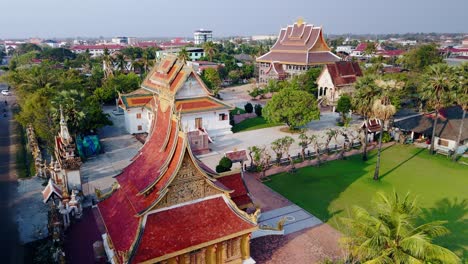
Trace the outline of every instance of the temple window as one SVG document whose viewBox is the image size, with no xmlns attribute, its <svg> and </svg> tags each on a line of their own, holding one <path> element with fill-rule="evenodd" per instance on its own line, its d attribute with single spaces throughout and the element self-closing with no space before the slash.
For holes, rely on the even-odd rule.
<svg viewBox="0 0 468 264">
<path fill-rule="evenodd" d="M 141 113 L 137 113 L 136 116 L 137 119 L 141 119 L 142 115 L 141 117 Z"/>
<path fill-rule="evenodd" d="M 138 131 L 141 131 L 142 130 L 142 126 L 140 125 L 138 125 L 137 128 Z"/>
<path fill-rule="evenodd" d="M 219 121 L 221 121 L 228 120 L 228 116 L 224 113 L 220 114 L 219 115 Z"/>
</svg>

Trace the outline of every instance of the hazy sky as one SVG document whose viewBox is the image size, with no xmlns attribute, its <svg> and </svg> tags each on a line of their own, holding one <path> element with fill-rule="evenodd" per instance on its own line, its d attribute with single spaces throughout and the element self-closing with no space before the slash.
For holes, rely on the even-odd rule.
<svg viewBox="0 0 468 264">
<path fill-rule="evenodd" d="M 200 28 L 212 29 L 215 36 L 270 34 L 277 34 L 280 28 L 292 23 L 299 17 L 303 17 L 306 22 L 323 26 L 325 33 L 337 34 L 344 33 L 394 33 L 417 32 L 450 32 L 457 33 L 468 32 L 468 0 L 294 0 L 138 0 L 134 1 L 114 0 L 0 0 L 0 38 L 45 37 L 74 37 L 79 36 L 96 37 L 101 36 L 110 37 L 115 36 L 158 37 L 191 36 L 194 30 Z"/>
</svg>

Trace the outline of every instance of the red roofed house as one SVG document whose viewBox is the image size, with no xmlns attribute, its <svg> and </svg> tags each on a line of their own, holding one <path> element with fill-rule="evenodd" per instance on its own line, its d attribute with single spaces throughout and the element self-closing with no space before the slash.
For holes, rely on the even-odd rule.
<svg viewBox="0 0 468 264">
<path fill-rule="evenodd" d="M 186 133 L 181 130 L 184 124 L 180 112 L 183 108 L 178 107 L 176 98 L 178 89 L 171 85 L 165 85 L 160 78 L 161 72 L 169 72 L 168 78 L 176 78 L 172 75 L 175 60 L 163 60 L 150 74 L 142 85 L 148 89 L 155 89 L 158 93 L 151 101 L 153 119 L 148 139 L 130 165 L 116 176 L 117 183 L 110 193 L 102 195 L 97 192 L 100 201 L 97 206 L 106 230 L 102 235 L 106 253 L 110 263 L 256 263 L 250 256 L 250 234 L 257 229 L 258 210 L 255 214 L 248 214 L 237 207 L 248 204 L 250 200 L 240 173 L 222 176 L 223 181 L 216 178 L 221 176 L 206 168 L 193 154 Z M 176 67 L 185 68 L 180 63 Z M 187 94 L 190 90 L 182 92 Z"/>
<path fill-rule="evenodd" d="M 209 136 L 217 136 L 231 133 L 231 126 L 229 123 L 229 111 L 232 107 L 213 97 L 211 93 L 203 82 L 193 69 L 181 61 L 174 55 L 168 54 L 151 70 L 141 86 L 142 88 L 130 94 L 120 95 L 119 106 L 125 110 L 125 115 L 127 131 L 131 133 L 137 133 L 148 132 L 152 118 L 151 113 L 148 109 L 152 97 L 167 96 L 181 114 L 181 122 L 182 128 L 185 132 L 196 131 L 203 133 L 208 133 Z"/>
<path fill-rule="evenodd" d="M 285 28 L 281 29 L 279 36 L 276 42 L 272 47 L 269 52 L 261 56 L 256 59 L 259 72 L 259 83 L 266 83 L 271 79 L 282 79 L 305 72 L 311 67 L 335 62 L 340 60 L 340 57 L 332 53 L 329 48 L 324 39 L 322 31 L 322 27 L 316 27 L 313 25 L 304 23 L 300 19 L 298 22 Z"/>
<path fill-rule="evenodd" d="M 354 81 L 355 83 L 358 77 L 363 75 L 358 63 L 356 62 L 344 61 L 340 61 L 332 64 L 325 65 L 321 73 L 317 79 L 318 89 L 318 99 L 324 98 L 328 104 L 335 105 L 342 94 L 352 94 L 354 91 Z"/>
</svg>

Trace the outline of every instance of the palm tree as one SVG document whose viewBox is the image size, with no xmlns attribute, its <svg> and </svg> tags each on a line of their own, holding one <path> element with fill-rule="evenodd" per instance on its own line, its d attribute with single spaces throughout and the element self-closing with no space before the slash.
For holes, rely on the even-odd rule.
<svg viewBox="0 0 468 264">
<path fill-rule="evenodd" d="M 395 106 L 392 105 L 388 96 L 385 96 L 380 99 L 375 100 L 372 109 L 374 117 L 380 120 L 380 132 L 379 136 L 378 149 L 377 160 L 373 180 L 379 180 L 380 161 L 381 157 L 382 139 L 383 132 L 385 122 L 391 118 L 395 114 L 396 110 Z"/>
<path fill-rule="evenodd" d="M 359 114 L 364 117 L 364 122 L 368 123 L 368 120 L 372 113 L 372 105 L 376 97 L 381 94 L 381 90 L 375 83 L 376 76 L 369 75 L 358 79 L 355 85 L 355 93 L 353 93 L 352 104 L 354 110 Z M 368 130 L 365 126 L 364 130 L 365 138 L 363 146 L 362 158 L 363 162 L 367 160 L 367 146 Z"/>
<path fill-rule="evenodd" d="M 142 62 L 144 73 L 145 74 L 150 70 L 148 69 L 154 65 L 154 61 L 151 57 L 150 52 L 148 50 L 144 50 L 143 53 L 141 60 Z"/>
<path fill-rule="evenodd" d="M 372 107 L 372 116 L 380 121 L 380 133 L 379 138 L 377 160 L 373 179 L 378 181 L 379 177 L 380 163 L 381 156 L 382 138 L 384 126 L 396 112 L 396 107 L 392 103 L 391 98 L 394 97 L 398 90 L 402 89 L 404 86 L 404 82 L 397 81 L 393 80 L 384 80 L 378 79 L 374 81 L 376 85 L 380 90 L 380 94 L 374 101 Z"/>
<path fill-rule="evenodd" d="M 178 54 L 178 59 L 182 61 L 185 65 L 185 63 L 189 58 L 190 57 L 188 52 L 185 47 L 183 48 L 182 48 Z"/>
<path fill-rule="evenodd" d="M 114 71 L 113 59 L 109 52 L 107 48 L 104 49 L 103 62 L 105 70 L 104 79 L 107 79 L 113 77 L 114 74 L 113 69 Z"/>
<path fill-rule="evenodd" d="M 203 48 L 206 55 L 207 54 L 209 58 L 209 61 L 213 61 L 213 57 L 216 53 L 217 52 L 217 48 L 215 44 L 213 42 L 209 41 L 210 42 L 206 42 L 203 44 Z"/>
<path fill-rule="evenodd" d="M 67 119 L 67 123 L 70 129 L 70 133 L 75 135 L 79 133 L 82 123 L 86 118 L 85 109 L 83 109 L 83 105 L 85 101 L 86 96 L 84 92 L 79 91 L 75 90 L 64 90 L 59 92 L 56 97 L 52 101 L 52 110 L 58 118 L 59 114 L 59 110 L 60 106 L 63 106 L 63 112 Z"/>
<path fill-rule="evenodd" d="M 127 65 L 126 56 L 122 53 L 120 52 L 116 54 L 115 60 L 117 64 L 117 68 L 118 68 L 120 72 L 123 72 L 127 70 Z"/>
<path fill-rule="evenodd" d="M 461 106 L 463 111 L 462 117 L 456 142 L 454 150 L 457 151 L 461 139 L 464 127 L 464 121 L 466 116 L 466 112 L 468 109 L 468 63 L 463 63 L 458 70 L 458 79 L 459 77 L 458 87 L 455 100 L 456 100 L 457 104 Z M 455 154 L 451 157 L 455 161 L 457 157 L 456 151 Z"/>
<path fill-rule="evenodd" d="M 352 207 L 352 217 L 340 219 L 347 229 L 343 240 L 350 254 L 349 258 L 360 263 L 399 263 L 403 264 L 410 263 L 459 263 L 459 258 L 451 251 L 438 245 L 432 243 L 432 239 L 449 233 L 449 230 L 443 226 L 447 221 L 435 221 L 417 226 L 414 221 L 420 211 L 417 205 L 416 200 L 411 198 L 408 194 L 401 198 L 395 191 L 391 197 L 379 193 L 377 202 L 374 208 L 375 213 L 370 213 L 366 209 L 356 206 Z"/>
<path fill-rule="evenodd" d="M 454 73 L 453 68 L 445 64 L 439 63 L 441 64 L 437 64 L 429 66 L 424 75 L 424 79 L 425 81 L 421 91 L 421 95 L 423 99 L 427 100 L 427 104 L 435 109 L 435 115 L 433 125 L 431 140 L 430 153 L 433 154 L 434 152 L 434 141 L 436 134 L 436 128 L 438 119 L 439 111 L 443 108 L 453 103 L 454 95 L 454 89 L 456 82 Z"/>
</svg>

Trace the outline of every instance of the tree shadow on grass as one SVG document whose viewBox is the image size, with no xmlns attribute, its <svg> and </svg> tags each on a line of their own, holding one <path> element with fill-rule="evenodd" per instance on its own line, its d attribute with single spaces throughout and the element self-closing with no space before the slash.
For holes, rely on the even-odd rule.
<svg viewBox="0 0 468 264">
<path fill-rule="evenodd" d="M 436 202 L 434 208 L 424 208 L 421 213 L 417 221 L 420 224 L 435 221 L 448 221 L 444 226 L 450 230 L 450 233 L 444 236 L 434 239 L 435 243 L 451 250 L 457 254 L 463 261 L 468 261 L 468 200 L 466 199 L 460 200 L 456 198 L 452 200 L 445 198 Z"/>
<path fill-rule="evenodd" d="M 378 152 L 378 147 L 377 145 L 374 149 L 368 150 L 367 154 L 368 160 L 370 160 L 375 157 L 377 156 Z M 390 149 L 394 146 L 396 145 L 394 144 L 391 145 L 386 147 L 384 147 L 382 148 L 381 153 L 385 152 L 386 150 Z M 360 154 L 361 156 L 363 155 L 361 154 Z"/>
<path fill-rule="evenodd" d="M 380 179 L 384 178 L 386 176 L 403 165 L 407 162 L 409 161 L 423 152 L 426 149 L 421 149 L 419 150 L 411 156 L 397 165 L 380 176 Z"/>
</svg>

